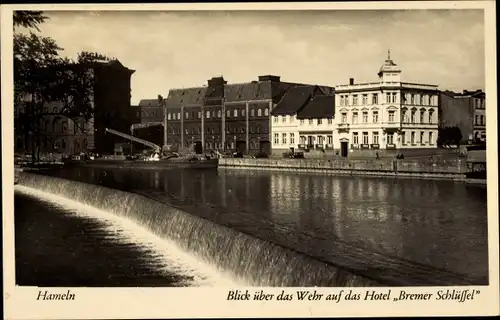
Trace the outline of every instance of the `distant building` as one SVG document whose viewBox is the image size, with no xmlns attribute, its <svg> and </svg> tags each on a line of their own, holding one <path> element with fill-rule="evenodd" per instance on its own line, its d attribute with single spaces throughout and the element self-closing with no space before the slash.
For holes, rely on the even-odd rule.
<svg viewBox="0 0 500 320">
<path fill-rule="evenodd" d="M 334 134 L 335 126 L 334 122 L 335 102 L 335 97 L 333 93 L 333 88 L 306 85 L 304 86 L 299 86 L 289 89 L 284 96 L 276 106 L 272 112 L 272 148 L 273 154 L 277 154 L 289 151 L 291 147 L 295 150 L 305 150 L 306 152 L 317 151 L 325 152 L 333 149 L 334 145 Z"/>
<path fill-rule="evenodd" d="M 485 93 L 481 90 L 471 91 L 465 90 L 461 93 L 457 93 L 452 91 L 444 91 L 440 92 L 440 126 L 442 127 L 457 126 L 461 131 L 463 140 L 473 140 L 486 141 L 486 130 Z"/>
<path fill-rule="evenodd" d="M 389 56 L 378 72 L 379 81 L 368 83 L 357 83 L 351 78 L 349 84 L 336 86 L 335 90 L 336 100 L 335 104 L 338 139 L 335 139 L 335 149 L 339 149 L 342 156 L 347 156 L 349 150 L 372 149 L 437 148 L 438 116 L 438 85 L 433 85 L 401 82 L 401 70 Z"/>
<path fill-rule="evenodd" d="M 60 153 L 69 154 L 92 150 L 101 153 L 113 153 L 114 143 L 122 139 L 105 133 L 105 128 L 110 128 L 127 133 L 137 114 L 130 105 L 131 89 L 130 85 L 131 75 L 135 72 L 125 67 L 117 60 L 105 62 L 96 62 L 89 69 L 94 82 L 94 94 L 90 97 L 94 112 L 93 117 L 87 121 L 83 119 L 75 119 L 76 122 L 63 116 L 45 115 L 40 120 L 40 126 L 43 131 L 41 141 L 35 141 L 29 128 L 24 128 L 20 120 L 29 107 L 29 103 L 27 99 L 16 105 L 14 120 L 15 124 L 15 152 L 30 152 L 33 146 L 39 149 L 41 153 Z M 43 113 L 50 113 L 57 114 L 63 106 L 59 100 L 44 104 Z M 75 69 L 81 66 L 75 64 Z"/>
<path fill-rule="evenodd" d="M 167 134 L 168 144 L 179 148 L 194 146 L 198 152 L 206 152 L 215 150 L 224 151 L 240 151 L 246 153 L 256 153 L 260 151 L 270 153 L 271 149 L 270 134 L 270 112 L 289 89 L 302 84 L 282 82 L 279 76 L 265 75 L 267 76 L 259 76 L 258 81 L 252 81 L 247 83 L 229 84 L 221 77 L 215 77 L 209 80 L 206 86 L 191 88 L 170 90 L 166 100 L 167 116 Z"/>
</svg>

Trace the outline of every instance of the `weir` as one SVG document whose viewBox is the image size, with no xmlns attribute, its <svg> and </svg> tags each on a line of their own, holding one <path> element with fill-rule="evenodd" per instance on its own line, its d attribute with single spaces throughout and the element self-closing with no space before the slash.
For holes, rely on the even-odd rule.
<svg viewBox="0 0 500 320">
<path fill-rule="evenodd" d="M 173 241 L 181 248 L 213 266 L 222 273 L 229 273 L 241 282 L 256 286 L 329 286 L 371 286 L 384 285 L 385 283 L 332 264 L 321 261 L 278 245 L 267 242 L 228 227 L 222 226 L 159 202 L 139 195 L 99 186 L 57 178 L 27 173 L 23 173 L 18 184 L 67 198 L 128 219 L 145 228 L 157 236 Z"/>
</svg>

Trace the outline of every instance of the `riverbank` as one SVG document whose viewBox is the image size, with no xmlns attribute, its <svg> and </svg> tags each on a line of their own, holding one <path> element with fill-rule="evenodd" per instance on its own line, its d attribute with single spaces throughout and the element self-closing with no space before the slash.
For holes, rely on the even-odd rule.
<svg viewBox="0 0 500 320">
<path fill-rule="evenodd" d="M 415 160 L 390 160 L 386 159 L 376 160 L 336 160 L 314 159 L 247 159 L 225 158 L 219 160 L 218 168 L 223 169 L 248 169 L 282 171 L 309 172 L 318 172 L 327 174 L 342 175 L 370 176 L 403 178 L 440 179 L 469 182 L 466 176 L 467 166 L 465 160 L 436 160 L 432 161 L 427 159 Z M 486 184 L 486 179 L 473 179 L 474 183 Z"/>
</svg>

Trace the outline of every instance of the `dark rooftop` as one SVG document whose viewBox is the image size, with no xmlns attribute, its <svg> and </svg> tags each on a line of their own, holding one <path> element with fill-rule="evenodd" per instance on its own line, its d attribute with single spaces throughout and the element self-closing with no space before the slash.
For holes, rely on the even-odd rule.
<svg viewBox="0 0 500 320">
<path fill-rule="evenodd" d="M 304 107 L 315 91 L 318 90 L 317 86 L 311 85 L 303 85 L 294 87 L 288 90 L 283 97 L 276 106 L 271 113 L 273 115 L 291 115 L 297 113 L 300 109 Z"/>
<path fill-rule="evenodd" d="M 335 114 L 335 95 L 317 95 L 313 97 L 309 101 L 302 109 L 298 111 L 297 116 L 298 119 L 314 119 L 329 118 L 333 118 Z"/>
</svg>

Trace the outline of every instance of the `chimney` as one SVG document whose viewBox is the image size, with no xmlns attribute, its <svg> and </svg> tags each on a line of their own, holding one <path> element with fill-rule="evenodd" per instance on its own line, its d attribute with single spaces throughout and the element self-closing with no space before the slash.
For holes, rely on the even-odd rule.
<svg viewBox="0 0 500 320">
<path fill-rule="evenodd" d="M 213 77 L 212 79 L 208 80 L 208 85 L 209 87 L 221 85 L 227 84 L 227 81 L 224 80 L 223 76 L 219 76 L 221 77 Z"/>
<path fill-rule="evenodd" d="M 280 76 L 270 75 L 263 75 L 258 77 L 258 81 L 265 81 L 280 82 Z"/>
<path fill-rule="evenodd" d="M 354 85 L 354 78 L 350 78 L 349 81 L 349 85 Z"/>
</svg>

